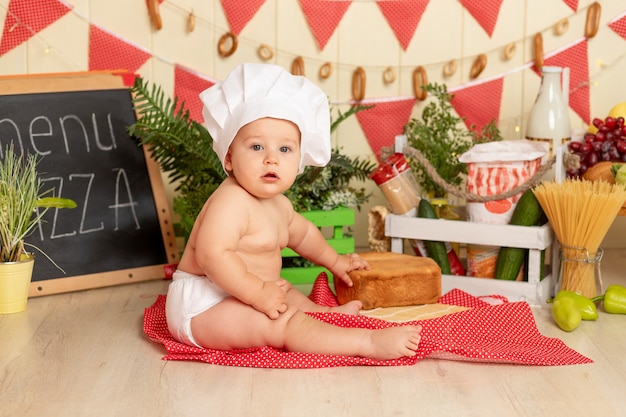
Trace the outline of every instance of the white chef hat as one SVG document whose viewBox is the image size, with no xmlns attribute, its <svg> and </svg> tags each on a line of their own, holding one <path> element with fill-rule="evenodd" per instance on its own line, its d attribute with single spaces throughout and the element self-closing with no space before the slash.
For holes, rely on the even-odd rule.
<svg viewBox="0 0 626 417">
<path fill-rule="evenodd" d="M 297 125 L 301 134 L 301 149 L 300 174 L 307 165 L 324 166 L 329 162 L 331 153 L 330 136 L 330 113 L 327 95 L 317 85 L 302 76 L 294 76 L 279 66 L 266 64 L 244 63 L 236 67 L 221 83 L 217 83 L 201 93 L 200 98 L 204 105 L 203 112 L 204 122 L 213 140 L 213 147 L 223 164 L 230 145 L 240 128 L 253 121 L 266 117 L 289 120 Z"/>
</svg>

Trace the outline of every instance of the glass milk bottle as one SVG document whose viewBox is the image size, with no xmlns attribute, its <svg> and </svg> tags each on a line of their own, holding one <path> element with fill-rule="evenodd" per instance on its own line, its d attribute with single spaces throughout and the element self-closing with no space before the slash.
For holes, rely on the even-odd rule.
<svg viewBox="0 0 626 417">
<path fill-rule="evenodd" d="M 560 155 L 561 147 L 571 140 L 571 128 L 568 107 L 561 88 L 561 79 L 562 67 L 544 66 L 542 69 L 542 78 L 540 88 L 537 97 L 529 115 L 526 130 L 526 139 L 534 141 L 542 142 L 547 144 L 548 153 L 541 163 L 544 163 L 554 155 Z M 548 174 L 552 178 L 555 172 L 554 167 Z"/>
</svg>

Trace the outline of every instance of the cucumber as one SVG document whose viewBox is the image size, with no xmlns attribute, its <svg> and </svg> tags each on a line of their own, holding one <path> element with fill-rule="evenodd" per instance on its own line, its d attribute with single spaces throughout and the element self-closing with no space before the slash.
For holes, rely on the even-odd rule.
<svg viewBox="0 0 626 417">
<path fill-rule="evenodd" d="M 451 275 L 451 269 L 444 242 L 424 240 L 424 245 L 430 257 L 440 266 L 442 274 Z M 418 206 L 418 217 L 422 218 L 439 219 L 432 205 L 426 199 L 421 199 Z"/>
<path fill-rule="evenodd" d="M 545 215 L 541 207 L 532 190 L 528 189 L 520 198 L 515 208 L 509 224 L 521 226 L 534 226 L 545 219 Z M 502 247 L 499 251 L 496 263 L 495 278 L 505 280 L 515 280 L 517 277 L 526 256 L 527 249 L 511 247 Z"/>
</svg>

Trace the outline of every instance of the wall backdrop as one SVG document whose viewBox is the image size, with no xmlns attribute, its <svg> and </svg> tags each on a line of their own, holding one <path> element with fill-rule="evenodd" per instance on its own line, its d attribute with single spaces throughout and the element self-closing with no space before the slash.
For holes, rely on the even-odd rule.
<svg viewBox="0 0 626 417">
<path fill-rule="evenodd" d="M 541 57 L 546 65 L 568 66 L 570 116 L 573 128 L 585 129 L 593 117 L 604 117 L 613 105 L 626 100 L 624 77 L 626 67 L 626 5 L 623 0 L 586 1 L 568 0 L 213 0 L 0 0 L 0 75 L 123 69 L 144 77 L 185 102 L 193 117 L 202 121 L 199 92 L 221 79 L 240 62 L 270 62 L 303 73 L 325 89 L 334 108 L 344 111 L 362 93 L 362 103 L 376 105 L 342 124 L 333 137 L 334 145 L 342 148 L 346 153 L 376 159 L 412 117 L 420 117 L 425 102 L 416 98 L 413 79 L 418 68 L 420 80 L 443 83 L 456 95 L 452 105 L 467 125 L 482 126 L 494 118 L 507 140 L 523 137 L 527 115 L 538 91 L 540 79 L 534 60 Z M 367 246 L 367 212 L 372 205 L 387 204 L 374 184 L 367 184 L 375 196 L 358 214 L 354 233 L 359 246 Z M 625 246 L 620 237 L 626 229 L 626 221 L 618 217 L 604 246 Z M 356 70 L 365 78 L 364 88 L 355 92 L 352 81 Z M 536 46 L 539 38 L 543 54 Z"/>
</svg>

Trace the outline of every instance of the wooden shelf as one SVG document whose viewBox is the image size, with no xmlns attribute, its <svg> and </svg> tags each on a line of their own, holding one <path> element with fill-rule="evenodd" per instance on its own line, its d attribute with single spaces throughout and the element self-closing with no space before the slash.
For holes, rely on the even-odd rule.
<svg viewBox="0 0 626 417">
<path fill-rule="evenodd" d="M 442 292 L 457 288 L 476 296 L 481 296 L 497 294 L 506 296 L 510 301 L 526 301 L 532 305 L 544 305 L 554 289 L 554 271 L 549 268 L 545 276 L 541 277 L 542 268 L 547 268 L 541 262 L 541 252 L 555 243 L 552 229 L 549 222 L 542 226 L 531 227 L 525 226 L 485 224 L 462 221 L 452 221 L 440 219 L 428 219 L 402 216 L 390 214 L 385 217 L 385 235 L 391 238 L 391 252 L 402 252 L 404 239 L 432 240 L 525 248 L 529 250 L 528 281 L 508 281 L 464 276 L 442 275 Z"/>
</svg>

